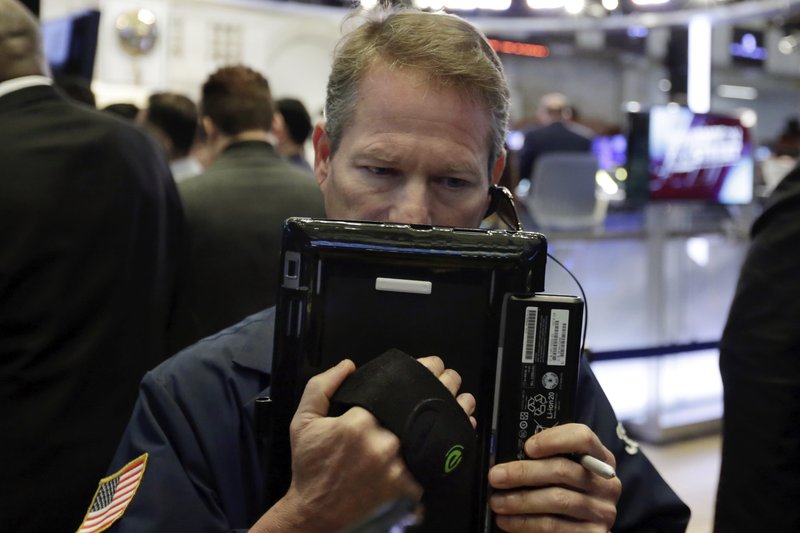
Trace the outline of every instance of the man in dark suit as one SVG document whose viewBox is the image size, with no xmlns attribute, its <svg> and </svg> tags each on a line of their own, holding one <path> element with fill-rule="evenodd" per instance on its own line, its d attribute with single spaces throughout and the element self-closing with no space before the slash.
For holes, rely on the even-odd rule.
<svg viewBox="0 0 800 533">
<path fill-rule="evenodd" d="M 764 210 L 752 226 L 750 247 L 742 268 L 720 344 L 719 362 L 724 393 L 723 435 L 720 473 L 716 504 L 714 531 L 718 533 L 745 531 L 800 531 L 800 508 L 797 503 L 800 492 L 800 360 L 800 330 L 797 317 L 800 312 L 800 221 L 800 164 L 778 184 L 769 198 Z"/>
<path fill-rule="evenodd" d="M 108 115 L 73 102 L 54 88 L 44 59 L 37 21 L 17 0 L 0 0 L 0 271 L 0 453 L 4 463 L 0 481 L 0 529 L 11 531 L 75 531 L 116 447 L 135 400 L 139 382 L 144 372 L 183 344 L 179 339 L 169 344 L 169 329 L 175 307 L 178 254 L 186 239 L 178 196 L 166 163 L 153 142 L 143 132 Z"/>
<path fill-rule="evenodd" d="M 261 74 L 245 66 L 229 66 L 212 73 L 202 87 L 201 122 L 215 159 L 203 174 L 179 184 L 190 233 L 194 274 L 192 298 L 201 336 L 211 335 L 264 308 L 275 304 L 283 221 L 290 216 L 324 217 L 322 197 L 313 176 L 282 159 L 269 141 L 273 119 L 274 107 L 268 82 Z"/>
<path fill-rule="evenodd" d="M 562 93 L 550 93 L 542 96 L 537 109 L 537 117 L 539 126 L 530 130 L 525 133 L 523 145 L 519 153 L 519 178 L 530 180 L 536 178 L 531 175 L 538 157 L 546 153 L 568 151 L 587 152 L 591 150 L 592 134 L 590 130 L 571 121 L 572 113 L 568 99 Z"/>
</svg>

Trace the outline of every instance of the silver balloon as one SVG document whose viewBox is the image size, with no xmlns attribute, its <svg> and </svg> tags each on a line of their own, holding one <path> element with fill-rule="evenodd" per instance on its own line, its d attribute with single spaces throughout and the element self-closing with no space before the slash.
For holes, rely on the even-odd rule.
<svg viewBox="0 0 800 533">
<path fill-rule="evenodd" d="M 148 9 L 137 9 L 120 14 L 116 20 L 116 31 L 123 49 L 129 54 L 133 56 L 140 56 L 149 53 L 155 46 L 158 36 L 158 28 L 156 24 L 156 17 L 154 13 Z"/>
</svg>

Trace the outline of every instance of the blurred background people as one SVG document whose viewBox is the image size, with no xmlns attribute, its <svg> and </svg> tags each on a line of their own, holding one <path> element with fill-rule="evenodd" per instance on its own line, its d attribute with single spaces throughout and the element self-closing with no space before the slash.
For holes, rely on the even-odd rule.
<svg viewBox="0 0 800 533">
<path fill-rule="evenodd" d="M 139 107 L 135 104 L 127 102 L 120 102 L 109 104 L 102 108 L 102 111 L 110 113 L 127 120 L 134 121 L 138 115 L 139 111 Z"/>
<path fill-rule="evenodd" d="M 537 126 L 525 132 L 523 144 L 518 154 L 519 172 L 520 181 L 535 179 L 532 174 L 537 158 L 545 153 L 570 151 L 587 152 L 591 151 L 592 131 L 571 121 L 572 115 L 572 108 L 567 97 L 560 93 L 548 93 L 541 98 L 538 105 L 536 115 L 538 122 Z"/>
<path fill-rule="evenodd" d="M 198 116 L 197 107 L 191 99 L 182 94 L 167 92 L 159 92 L 151 95 L 148 99 L 148 105 L 138 114 L 137 121 L 148 131 L 154 135 L 166 152 L 174 179 L 179 182 L 202 172 L 203 168 L 199 161 L 191 154 L 198 128 Z"/>
<path fill-rule="evenodd" d="M 201 336 L 211 335 L 253 313 L 275 303 L 278 280 L 282 227 L 285 219 L 292 216 L 324 217 L 321 194 L 312 175 L 283 159 L 268 141 L 273 122 L 274 105 L 267 80 L 259 73 L 248 67 L 239 65 L 221 68 L 209 76 L 202 88 L 201 123 L 205 130 L 207 146 L 215 159 L 201 175 L 178 184 L 185 209 L 191 239 L 192 261 L 194 273 L 192 295 L 195 316 L 199 324 Z"/>
<path fill-rule="evenodd" d="M 174 334 L 179 323 L 178 281 L 186 235 L 178 196 L 165 159 L 151 138 L 137 128 L 70 100 L 55 88 L 44 59 L 38 24 L 32 14 L 17 0 L 0 0 L 0 243 L 0 455 L 5 459 L 0 482 L 0 529 L 7 531 L 73 532 L 80 523 L 95 489 L 113 454 L 134 403 L 143 373 L 184 345 Z"/>
<path fill-rule="evenodd" d="M 766 145 L 769 147 L 769 156 L 760 162 L 761 177 L 764 183 L 763 195 L 768 196 L 777 186 L 794 168 L 800 160 L 800 121 L 795 115 L 786 119 L 783 128 L 776 138 Z"/>
<path fill-rule="evenodd" d="M 276 149 L 280 155 L 286 158 L 291 162 L 311 172 L 312 168 L 305 157 L 305 144 L 312 131 L 312 124 L 308 111 L 300 100 L 292 98 L 283 98 L 275 101 L 276 111 L 273 126 L 273 134 L 276 140 Z"/>
<path fill-rule="evenodd" d="M 772 150 L 777 155 L 784 156 L 788 156 L 796 159 L 800 157 L 800 118 L 794 116 L 786 119 L 783 129 L 776 140 L 772 144 Z"/>
</svg>

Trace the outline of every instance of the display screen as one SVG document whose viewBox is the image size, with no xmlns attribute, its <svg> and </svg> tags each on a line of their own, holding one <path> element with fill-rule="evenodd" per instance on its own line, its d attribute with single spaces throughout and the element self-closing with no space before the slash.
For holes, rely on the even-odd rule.
<svg viewBox="0 0 800 533">
<path fill-rule="evenodd" d="M 54 76 L 60 76 L 65 75 L 82 77 L 88 80 L 92 80 L 97 43 L 100 12 L 96 10 L 87 10 L 64 17 L 46 21 L 42 23 L 41 28 L 45 55 Z"/>
<path fill-rule="evenodd" d="M 656 106 L 646 113 L 639 113 L 630 117 L 627 155 L 630 185 L 639 200 L 698 200 L 721 204 L 746 204 L 752 202 L 754 168 L 752 143 L 750 133 L 737 117 L 710 113 L 695 113 L 681 106 Z"/>
<path fill-rule="evenodd" d="M 758 66 L 763 64 L 767 57 L 767 50 L 764 44 L 764 37 L 763 32 L 739 28 L 734 28 L 732 41 L 729 46 L 729 50 L 733 63 Z"/>
<path fill-rule="evenodd" d="M 626 165 L 627 139 L 623 133 L 609 135 L 601 135 L 595 136 L 592 140 L 592 151 L 598 162 L 598 168 L 611 172 Z"/>
<path fill-rule="evenodd" d="M 749 130 L 743 126 L 738 118 L 714 114 L 695 114 L 687 108 L 664 106 L 654 108 L 650 111 L 649 138 L 649 185 L 650 197 L 654 199 L 699 199 L 725 204 L 744 204 L 752 201 L 753 187 L 753 167 L 752 148 Z"/>
</svg>

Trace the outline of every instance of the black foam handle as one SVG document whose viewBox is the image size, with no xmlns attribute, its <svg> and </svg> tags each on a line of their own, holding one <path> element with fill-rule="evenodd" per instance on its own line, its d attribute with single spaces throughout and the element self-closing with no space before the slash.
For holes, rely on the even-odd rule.
<svg viewBox="0 0 800 533">
<path fill-rule="evenodd" d="M 335 417 L 353 406 L 359 406 L 369 411 L 388 429 L 400 438 L 403 457 L 412 475 L 428 491 L 438 492 L 458 483 L 464 483 L 468 466 L 474 462 L 476 450 L 476 435 L 468 416 L 445 386 L 426 368 L 410 356 L 397 349 L 392 349 L 358 368 L 342 385 L 333 396 L 330 414 Z"/>
</svg>

